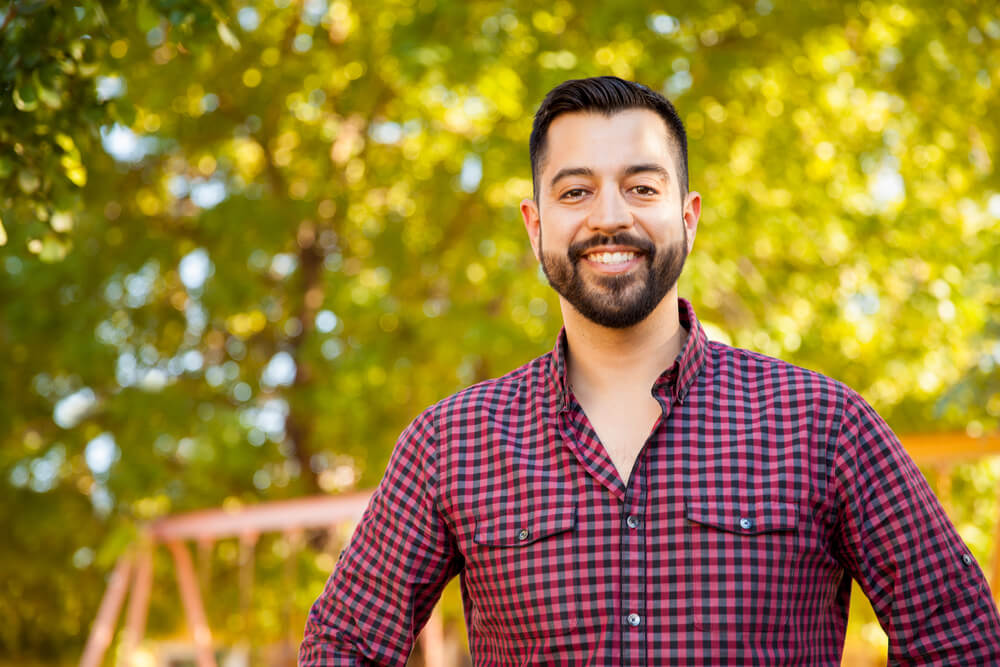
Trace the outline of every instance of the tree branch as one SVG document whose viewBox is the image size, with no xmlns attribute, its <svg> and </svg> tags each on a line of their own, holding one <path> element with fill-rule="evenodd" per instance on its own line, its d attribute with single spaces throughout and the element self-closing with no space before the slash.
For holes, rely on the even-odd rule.
<svg viewBox="0 0 1000 667">
<path fill-rule="evenodd" d="M 3 32 L 9 23 L 15 18 L 17 13 L 16 8 L 16 3 L 11 0 L 10 6 L 2 24 L 0 24 L 0 32 Z"/>
</svg>

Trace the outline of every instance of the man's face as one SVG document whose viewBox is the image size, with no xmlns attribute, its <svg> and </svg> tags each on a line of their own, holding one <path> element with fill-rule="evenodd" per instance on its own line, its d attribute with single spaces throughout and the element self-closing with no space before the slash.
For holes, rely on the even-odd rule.
<svg viewBox="0 0 1000 667">
<path fill-rule="evenodd" d="M 609 117 L 597 114 L 577 113 L 559 115 L 549 128 L 546 155 L 539 175 L 539 201 L 525 200 L 521 207 L 532 245 L 550 283 L 565 301 L 593 323 L 612 328 L 627 328 L 643 321 L 675 286 L 693 241 L 700 209 L 700 196 L 695 192 L 681 198 L 678 172 L 666 124 L 655 112 L 641 109 L 624 111 Z"/>
</svg>

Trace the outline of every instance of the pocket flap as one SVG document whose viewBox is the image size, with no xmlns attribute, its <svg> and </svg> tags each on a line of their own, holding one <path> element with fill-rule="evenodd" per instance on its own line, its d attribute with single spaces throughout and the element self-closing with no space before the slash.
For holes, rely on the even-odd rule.
<svg viewBox="0 0 1000 667">
<path fill-rule="evenodd" d="M 768 500 L 759 500 L 750 502 L 736 501 L 720 501 L 688 498 L 686 502 L 684 517 L 693 522 L 735 534 L 752 535 L 793 530 L 797 527 L 798 519 L 797 506 L 790 503 Z"/>
<path fill-rule="evenodd" d="M 544 538 L 573 529 L 576 523 L 576 506 L 571 506 L 537 508 L 528 510 L 515 510 L 484 518 L 477 518 L 473 542 L 484 546 L 513 547 L 526 546 Z"/>
</svg>

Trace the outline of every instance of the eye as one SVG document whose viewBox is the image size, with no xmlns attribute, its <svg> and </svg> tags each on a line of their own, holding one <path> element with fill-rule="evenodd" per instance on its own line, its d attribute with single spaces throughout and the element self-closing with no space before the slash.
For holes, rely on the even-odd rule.
<svg viewBox="0 0 1000 667">
<path fill-rule="evenodd" d="M 568 190 L 560 196 L 560 199 L 577 199 L 585 195 L 588 192 L 582 188 L 573 188 Z"/>
<path fill-rule="evenodd" d="M 635 193 L 644 196 L 649 196 L 653 195 L 658 194 L 656 190 L 650 186 L 642 185 L 638 185 L 631 188 Z"/>
</svg>

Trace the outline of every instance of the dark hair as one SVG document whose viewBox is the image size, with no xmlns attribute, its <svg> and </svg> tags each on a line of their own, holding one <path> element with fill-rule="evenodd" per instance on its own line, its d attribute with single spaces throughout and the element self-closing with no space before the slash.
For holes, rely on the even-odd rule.
<svg viewBox="0 0 1000 667">
<path fill-rule="evenodd" d="M 609 116 L 626 110 L 639 108 L 652 110 L 663 118 L 674 141 L 682 195 L 686 195 L 688 188 L 687 140 L 683 124 L 673 105 L 662 95 L 641 84 L 612 76 L 602 76 L 583 79 L 568 80 L 558 85 L 547 94 L 535 115 L 529 145 L 534 195 L 537 201 L 539 193 L 540 166 L 545 157 L 548 128 L 555 118 L 562 114 L 576 112 L 596 112 Z"/>
</svg>

